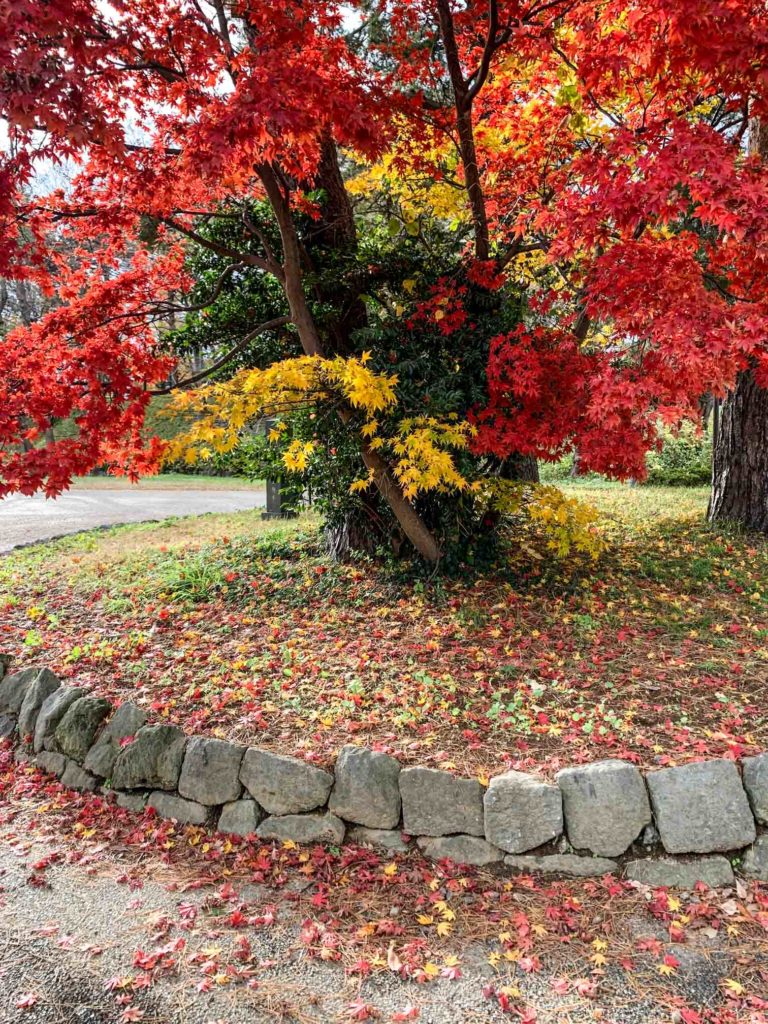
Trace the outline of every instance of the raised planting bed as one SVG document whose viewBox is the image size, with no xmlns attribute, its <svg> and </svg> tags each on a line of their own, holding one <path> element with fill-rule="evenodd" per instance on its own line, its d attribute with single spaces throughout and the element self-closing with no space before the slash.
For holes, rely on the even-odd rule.
<svg viewBox="0 0 768 1024">
<path fill-rule="evenodd" d="M 347 840 L 404 852 L 413 842 L 427 857 L 524 873 L 540 872 L 584 877 L 614 874 L 654 886 L 724 885 L 733 881 L 733 863 L 747 876 L 768 881 L 768 834 L 758 834 L 768 823 L 768 753 L 735 760 L 711 759 L 642 773 L 635 765 L 617 758 L 563 768 L 551 783 L 538 775 L 512 770 L 493 775 L 486 787 L 479 780 L 428 767 L 404 766 L 387 752 L 350 744 L 343 746 L 330 772 L 297 758 L 212 737 L 187 735 L 175 725 L 150 722 L 143 710 L 127 701 L 117 707 L 77 686 L 65 685 L 48 668 L 28 667 L 11 674 L 0 657 L 0 735 L 15 746 L 16 760 L 30 760 L 73 790 L 111 792 L 119 805 L 141 813 L 147 808 L 183 824 L 206 825 L 228 833 L 270 840 L 339 845 Z"/>
</svg>

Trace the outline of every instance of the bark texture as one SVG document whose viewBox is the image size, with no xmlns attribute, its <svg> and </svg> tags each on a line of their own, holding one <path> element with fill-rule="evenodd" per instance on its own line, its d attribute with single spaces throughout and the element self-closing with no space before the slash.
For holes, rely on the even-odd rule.
<svg viewBox="0 0 768 1024">
<path fill-rule="evenodd" d="M 759 387 L 750 368 L 739 374 L 736 385 L 723 404 L 714 448 L 712 486 L 708 515 L 711 522 L 732 521 L 752 530 L 768 534 L 768 391 Z M 768 121 L 754 117 L 750 124 L 750 153 L 768 161 Z"/>
<path fill-rule="evenodd" d="M 718 436 L 714 451 L 712 489 L 708 514 L 710 521 L 733 521 L 751 530 L 768 533 L 768 391 L 759 387 L 751 370 L 746 370 L 739 375 L 735 389 L 729 395 L 722 406 Z"/>
<path fill-rule="evenodd" d="M 538 462 L 535 456 L 515 452 L 508 456 L 504 464 L 502 475 L 505 479 L 523 482 L 539 483 L 540 478 Z"/>
</svg>

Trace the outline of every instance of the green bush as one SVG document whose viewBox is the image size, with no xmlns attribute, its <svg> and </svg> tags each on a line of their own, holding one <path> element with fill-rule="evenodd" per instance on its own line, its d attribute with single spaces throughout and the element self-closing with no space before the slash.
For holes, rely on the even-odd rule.
<svg viewBox="0 0 768 1024">
<path fill-rule="evenodd" d="M 567 454 L 557 461 L 552 463 L 539 461 L 539 472 L 541 483 L 547 483 L 567 480 L 571 478 L 573 467 L 573 454 Z"/>
<path fill-rule="evenodd" d="M 707 486 L 711 480 L 712 438 L 707 434 L 699 434 L 693 424 L 686 424 L 677 434 L 667 430 L 663 431 L 663 443 L 659 451 L 650 451 L 645 459 L 648 473 L 645 483 L 660 486 Z M 567 480 L 572 477 L 573 455 L 569 454 L 554 463 L 539 462 L 540 477 L 543 483 L 555 483 Z M 587 473 L 581 479 L 604 479 L 597 474 Z"/>
<path fill-rule="evenodd" d="M 647 483 L 656 485 L 675 486 L 692 486 L 709 485 L 711 478 L 712 440 L 708 434 L 698 434 L 693 425 L 686 425 L 676 434 L 665 432 L 663 445 L 659 451 L 649 452 L 646 462 L 648 472 Z"/>
</svg>

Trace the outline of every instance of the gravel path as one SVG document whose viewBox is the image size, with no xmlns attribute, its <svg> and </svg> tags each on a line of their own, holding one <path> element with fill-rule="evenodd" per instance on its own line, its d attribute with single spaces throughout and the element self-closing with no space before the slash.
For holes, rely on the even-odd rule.
<svg viewBox="0 0 768 1024">
<path fill-rule="evenodd" d="M 297 940 L 300 919 L 281 904 L 276 926 L 247 932 L 254 958 L 256 987 L 216 985 L 207 994 L 195 990 L 204 976 L 199 965 L 214 956 L 223 963 L 232 947 L 230 938 L 207 925 L 180 932 L 177 926 L 154 943 L 158 922 L 178 922 L 180 905 L 202 909 L 205 893 L 174 893 L 148 878 L 137 892 L 100 872 L 94 876 L 81 867 L 63 865 L 48 870 L 49 889 L 33 888 L 25 883 L 31 863 L 48 852 L 44 846 L 34 846 L 23 859 L 6 847 L 0 855 L 4 870 L 5 905 L 0 910 L 0 1023 L 13 1024 L 122 1024 L 118 990 L 108 993 L 109 980 L 139 973 L 132 963 L 137 950 L 151 951 L 159 944 L 171 945 L 182 936 L 187 945 L 175 955 L 178 968 L 133 997 L 132 1005 L 143 1010 L 142 1024 L 290 1024 L 324 1024 L 355 1019 L 348 1009 L 358 999 L 376 1009 L 379 1021 L 388 1021 L 411 1006 L 419 1007 L 418 1024 L 505 1024 L 510 1018 L 482 996 L 483 984 L 498 980 L 486 960 L 487 950 L 482 947 L 464 950 L 462 979 L 419 986 L 387 974 L 362 981 L 346 977 L 339 966 L 308 958 Z M 520 983 L 527 1001 L 537 1009 L 537 1024 L 585 1024 L 597 1019 L 588 1001 L 554 995 L 545 972 Z M 618 1024 L 668 1024 L 669 1018 L 648 1005 L 629 1004 L 608 1018 Z M 14 1005 L 24 993 L 35 992 L 38 1002 L 23 1012 Z M 243 891 L 252 900 L 257 891 Z M 39 929 L 53 933 L 41 937 Z"/>
<path fill-rule="evenodd" d="M 217 911 L 216 888 L 200 887 L 151 856 L 114 852 L 105 846 L 85 845 L 80 853 L 70 846 L 58 851 L 36 835 L 37 822 L 46 809 L 33 800 L 4 811 L 0 828 L 0 1024 L 215 1024 L 331 1024 L 359 1020 L 379 1021 L 418 1020 L 419 1024 L 505 1024 L 511 1017 L 482 995 L 485 984 L 519 986 L 521 998 L 535 1011 L 535 1024 L 670 1024 L 670 1009 L 627 989 L 624 972 L 604 978 L 599 1000 L 555 994 L 549 970 L 523 976 L 508 964 L 498 976 L 487 962 L 489 947 L 474 942 L 461 952 L 462 978 L 417 985 L 386 971 L 364 979 L 346 975 L 340 966 L 309 957 L 298 937 L 303 917 L 311 911 L 300 895 L 308 884 L 300 874 L 288 885 L 299 905 L 281 896 L 274 925 L 235 930 L 221 928 L 217 914 L 229 913 L 232 903 Z M 728 968 L 727 959 L 717 949 L 680 948 L 679 992 L 699 1007 L 717 1002 L 718 985 Z M 275 891 L 233 878 L 238 897 L 262 913 L 274 903 Z M 174 961 L 168 969 L 156 968 L 154 982 L 146 987 L 124 985 L 125 979 L 142 977 L 141 956 L 159 953 Z M 589 976 L 591 965 L 575 956 L 569 974 Z M 227 983 L 226 972 L 246 965 L 250 974 Z M 248 960 L 238 956 L 236 943 L 247 939 Z M 371 1016 L 355 1016 L 355 1007 L 371 1006 Z M 57 861 L 41 870 L 40 860 L 53 854 Z M 17 1005 L 29 993 L 34 997 L 28 1008 Z M 648 920 L 636 922 L 641 934 L 647 934 Z M 43 873 L 45 885 L 30 884 Z M 402 1016 L 412 1006 L 419 1014 Z"/>
<path fill-rule="evenodd" d="M 164 519 L 176 516 L 196 515 L 215 512 L 235 512 L 265 506 L 265 492 L 261 490 L 144 490 L 106 490 L 70 491 L 53 500 L 37 495 L 30 497 L 15 495 L 0 500 L 0 553 L 6 553 L 15 547 L 89 529 L 124 523 Z"/>
</svg>

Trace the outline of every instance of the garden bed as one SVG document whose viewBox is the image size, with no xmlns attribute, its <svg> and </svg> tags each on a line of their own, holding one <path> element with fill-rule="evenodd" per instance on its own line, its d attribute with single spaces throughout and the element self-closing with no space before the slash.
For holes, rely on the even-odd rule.
<svg viewBox="0 0 768 1024">
<path fill-rule="evenodd" d="M 768 747 L 768 632 L 766 614 L 768 555 L 764 542 L 711 530 L 702 522 L 707 493 L 697 490 L 570 485 L 604 512 L 609 548 L 597 563 L 553 560 L 543 548 L 521 551 L 493 578 L 427 581 L 371 565 L 334 565 L 325 558 L 310 523 L 262 524 L 255 515 L 220 516 L 85 535 L 10 554 L 0 561 L 0 647 L 27 664 L 35 660 L 114 699 L 127 698 L 183 728 L 297 755 L 326 766 L 349 739 L 391 752 L 403 762 L 457 769 L 484 777 L 508 767 L 540 770 L 551 777 L 563 765 L 617 756 L 649 768 L 707 757 L 748 755 Z"/>
</svg>

